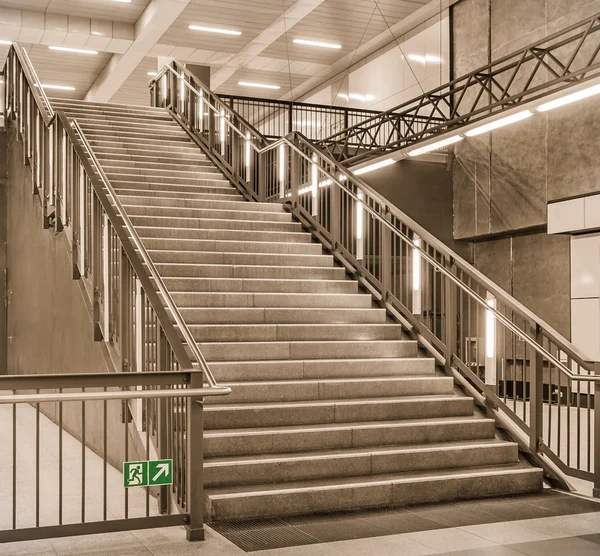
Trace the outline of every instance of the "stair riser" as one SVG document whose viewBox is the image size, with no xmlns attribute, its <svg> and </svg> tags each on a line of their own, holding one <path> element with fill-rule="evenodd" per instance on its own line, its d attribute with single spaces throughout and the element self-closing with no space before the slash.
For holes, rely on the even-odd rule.
<svg viewBox="0 0 600 556">
<path fill-rule="evenodd" d="M 137 205 L 149 207 L 153 206 L 160 207 L 170 207 L 177 210 L 188 209 L 220 210 L 231 211 L 245 211 L 253 214 L 264 213 L 286 214 L 282 206 L 276 203 L 271 204 L 253 203 L 235 200 L 217 201 L 199 198 L 194 199 L 176 198 L 171 198 L 166 192 L 163 196 L 151 195 L 146 197 L 138 196 L 129 196 L 125 195 L 121 196 L 121 200 L 124 205 Z"/>
<path fill-rule="evenodd" d="M 146 150 L 139 153 L 133 153 L 123 150 L 113 153 L 106 149 L 95 149 L 97 157 L 104 163 L 112 163 L 117 160 L 120 163 L 130 163 L 145 167 L 151 168 L 153 164 L 162 166 L 167 165 L 171 166 L 181 164 L 188 168 L 203 168 L 209 163 L 201 153 L 194 153 L 181 155 L 161 156 L 156 155 L 154 156 L 148 154 Z"/>
<path fill-rule="evenodd" d="M 193 293 L 175 293 L 171 295 L 178 305 L 189 307 L 272 308 L 371 308 L 372 304 L 371 296 L 364 294 L 348 294 L 344 295 L 336 294 L 298 294 L 294 293 L 278 294 L 232 293 Z"/>
<path fill-rule="evenodd" d="M 198 156 L 197 148 L 185 143 L 177 143 L 169 144 L 165 142 L 150 146 L 143 143 L 137 143 L 121 141 L 117 142 L 113 141 L 97 139 L 91 139 L 90 143 L 94 151 L 110 153 L 142 154 L 152 152 L 159 157 L 163 157 L 167 156 L 171 153 L 182 155 L 187 155 Z"/>
<path fill-rule="evenodd" d="M 164 139 L 170 141 L 179 141 L 186 142 L 190 139 L 184 134 L 182 130 L 171 126 L 157 126 L 152 129 L 149 128 L 136 130 L 135 126 L 124 126 L 117 129 L 110 125 L 100 126 L 89 125 L 84 123 L 81 126 L 86 136 L 108 139 L 113 139 L 117 141 L 124 140 L 135 139 L 146 140 L 148 137 Z"/>
<path fill-rule="evenodd" d="M 165 191 L 184 194 L 198 194 L 202 195 L 207 194 L 233 195 L 237 196 L 238 194 L 234 189 L 226 185 L 214 185 L 204 184 L 199 182 L 192 186 L 173 185 L 165 184 L 156 184 L 145 182 L 134 182 L 122 181 L 111 179 L 111 183 L 115 189 L 133 189 L 141 192 L 150 191 Z"/>
<path fill-rule="evenodd" d="M 191 228 L 196 229 L 210 229 L 215 230 L 219 229 L 234 230 L 259 231 L 280 231 L 284 232 L 301 231 L 300 223 L 292 222 L 248 221 L 246 220 L 222 220 L 205 218 L 203 219 L 193 218 L 149 216 L 144 216 L 132 215 L 131 219 L 134 225 L 161 227 L 170 227 L 174 226 Z"/>
<path fill-rule="evenodd" d="M 207 405 L 214 405 L 242 403 L 295 402 L 334 399 L 345 399 L 378 398 L 401 396 L 432 395 L 451 395 L 453 391 L 453 380 L 449 377 L 428 377 L 426 378 L 413 378 L 405 380 L 382 380 L 374 377 L 371 382 L 367 383 L 361 381 L 315 382 L 297 382 L 291 381 L 287 384 L 280 384 L 274 385 L 270 383 L 249 385 L 241 383 L 228 383 L 232 388 L 232 393 L 227 396 L 206 398 Z"/>
<path fill-rule="evenodd" d="M 130 216 L 148 216 L 178 218 L 211 220 L 212 219 L 240 221 L 279 223 L 292 223 L 292 215 L 289 213 L 275 213 L 269 212 L 265 213 L 257 212 L 214 209 L 186 208 L 151 206 L 125 205 L 126 210 Z"/>
<path fill-rule="evenodd" d="M 191 172 L 200 171 L 211 171 L 215 170 L 208 160 L 199 159 L 194 162 L 188 162 L 185 158 L 181 159 L 181 164 L 174 163 L 172 159 L 163 159 L 163 162 L 154 160 L 150 157 L 137 157 L 137 160 L 133 160 L 128 156 L 113 155 L 113 157 L 104 157 L 103 162 L 104 167 L 108 169 L 118 167 L 132 169 L 140 171 L 155 170 L 160 172 L 179 171 L 187 171 Z"/>
<path fill-rule="evenodd" d="M 272 254 L 268 253 L 264 254 L 240 253 L 190 252 L 174 250 L 172 251 L 151 251 L 152 260 L 156 263 L 204 264 L 227 265 L 290 266 L 299 267 L 303 266 L 320 267 L 333 267 L 333 260 L 331 256 L 323 255 Z"/>
<path fill-rule="evenodd" d="M 441 422 L 414 424 L 409 423 L 395 424 L 366 424 L 359 427 L 321 428 L 288 431 L 275 429 L 257 433 L 248 434 L 244 432 L 222 435 L 216 431 L 207 433 L 204 439 L 205 457 L 216 457 L 269 454 L 324 450 L 360 448 L 375 446 L 423 444 L 433 442 L 478 440 L 483 439 L 492 439 L 495 434 L 495 424 L 493 420 L 487 419 L 472 420 L 464 419 L 451 422 Z"/>
<path fill-rule="evenodd" d="M 240 200 L 241 196 L 233 190 L 229 191 L 224 190 L 220 193 L 193 193 L 174 191 L 166 191 L 142 189 L 130 189 L 112 186 L 121 198 L 126 198 L 132 200 L 137 197 L 141 197 L 145 200 L 151 197 L 169 196 L 184 199 L 196 198 L 206 200 L 205 202 L 210 203 L 216 201 L 224 201 L 233 202 Z M 132 201 L 129 201 L 128 204 L 136 204 Z"/>
<path fill-rule="evenodd" d="M 205 463 L 204 483 L 206 487 L 279 483 L 308 480 L 418 471 L 516 463 L 518 459 L 518 449 L 516 444 L 502 443 L 491 443 L 472 447 L 455 447 L 438 450 L 398 451 L 394 453 L 373 451 L 365 454 L 345 456 L 342 454 L 326 458 L 313 459 L 307 458 L 289 462 L 284 459 L 273 462 L 257 460 L 252 463 L 239 462 L 235 465 L 211 465 L 210 462 Z"/>
<path fill-rule="evenodd" d="M 382 377 L 421 376 L 433 376 L 435 369 L 434 360 L 422 358 L 405 358 L 400 359 L 338 360 L 299 360 L 293 361 L 225 362 L 216 361 L 211 363 L 211 370 L 219 381 L 288 380 L 346 378 L 364 378 L 365 376 Z"/>
<path fill-rule="evenodd" d="M 173 227 L 158 227 L 138 226 L 138 232 L 141 238 L 170 238 L 196 240 L 194 239 L 212 240 L 243 241 L 251 241 L 303 243 L 304 244 L 311 243 L 311 238 L 310 234 L 302 232 L 269 232 L 253 231 L 251 235 L 244 231 L 234 230 L 210 230 L 175 227 L 177 223 L 173 223 Z"/>
<path fill-rule="evenodd" d="M 360 342 L 278 342 L 214 343 L 202 343 L 202 352 L 206 359 L 211 362 L 226 361 L 302 360 L 311 359 L 327 359 L 394 358 L 417 357 L 417 342 L 408 341 Z"/>
<path fill-rule="evenodd" d="M 212 172 L 205 173 L 200 171 L 193 177 L 183 176 L 166 176 L 152 173 L 149 169 L 144 174 L 130 173 L 125 173 L 121 172 L 117 173 L 107 172 L 111 180 L 123 182 L 138 182 L 158 184 L 193 186 L 200 184 L 213 185 L 222 185 L 232 188 L 232 186 L 224 179 L 220 173 Z"/>
<path fill-rule="evenodd" d="M 395 483 L 372 484 L 368 483 L 350 488 L 339 488 L 317 489 L 304 492 L 286 492 L 278 494 L 260 493 L 228 498 L 208 498 L 206 510 L 209 520 L 290 515 L 327 511 L 346 510 L 358 507 L 405 506 L 418 503 L 436 502 L 540 491 L 543 478 L 541 470 L 534 469 L 504 474 L 458 477 L 449 476 L 437 479 L 407 481 Z"/>
<path fill-rule="evenodd" d="M 83 129 L 103 133 L 119 134 L 123 133 L 127 134 L 132 132 L 139 133 L 144 133 L 151 136 L 157 130 L 161 133 L 174 133 L 179 135 L 183 134 L 181 129 L 174 121 L 160 121 L 146 122 L 145 119 L 139 119 L 127 123 L 99 121 L 83 117 L 83 121 L 78 118 L 78 121 Z"/>
<path fill-rule="evenodd" d="M 288 254 L 317 255 L 322 254 L 322 248 L 319 244 L 305 243 L 278 243 L 242 241 L 191 240 L 175 239 L 145 239 L 144 244 L 147 249 L 156 250 L 170 249 L 175 250 L 179 249 L 188 251 L 195 250 L 202 252 L 245 253 L 265 253 Z"/>
<path fill-rule="evenodd" d="M 153 122 L 163 124 L 172 124 L 173 120 L 169 115 L 161 114 L 152 114 L 152 113 L 140 115 L 135 113 L 117 112 L 110 113 L 97 110 L 82 110 L 78 108 L 72 108 L 66 107 L 61 109 L 64 109 L 69 118 L 74 118 L 83 123 L 88 122 L 119 123 L 126 124 L 130 123 L 134 125 L 142 120 L 148 123 Z"/>
<path fill-rule="evenodd" d="M 284 324 L 289 323 L 308 324 L 315 323 L 326 324 L 349 323 L 384 323 L 387 317 L 384 310 L 371 309 L 367 310 L 363 309 L 270 309 L 250 308 L 242 309 L 216 308 L 180 308 L 181 313 L 187 323 L 192 324 Z"/>
<path fill-rule="evenodd" d="M 437 399 L 437 398 L 401 401 L 387 400 L 370 403 L 366 401 L 362 403 L 336 403 L 317 405 L 294 405 L 290 407 L 284 405 L 275 407 L 255 406 L 234 409 L 216 406 L 207 407 L 204 412 L 206 430 L 252 427 L 261 427 L 303 425 L 325 423 L 338 423 L 364 421 L 381 421 L 471 415 L 473 411 L 473 400 L 468 398 L 458 398 Z"/>
<path fill-rule="evenodd" d="M 230 341 L 234 342 L 247 341 L 300 341 L 337 340 L 396 340 L 401 338 L 402 331 L 400 325 L 384 324 L 386 325 L 223 325 L 207 327 L 203 326 L 191 327 L 192 333 L 196 341 L 203 342 Z"/>
<path fill-rule="evenodd" d="M 102 165 L 107 174 L 116 175 L 121 175 L 136 176 L 140 177 L 140 182 L 142 177 L 154 176 L 162 178 L 183 178 L 187 180 L 194 180 L 198 178 L 215 177 L 222 178 L 222 174 L 214 167 L 208 166 L 197 166 L 188 171 L 182 171 L 178 169 L 162 168 L 136 167 L 123 165 L 117 161 L 110 164 L 106 163 Z"/>
</svg>

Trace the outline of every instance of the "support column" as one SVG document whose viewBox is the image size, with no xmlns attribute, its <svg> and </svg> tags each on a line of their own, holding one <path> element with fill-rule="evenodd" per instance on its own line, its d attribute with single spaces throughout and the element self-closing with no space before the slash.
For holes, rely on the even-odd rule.
<svg viewBox="0 0 600 556">
<path fill-rule="evenodd" d="M 7 215 L 7 140 L 7 134 L 5 130 L 0 133 L 0 375 L 4 374 L 8 374 L 8 338 L 7 281 Z"/>
</svg>

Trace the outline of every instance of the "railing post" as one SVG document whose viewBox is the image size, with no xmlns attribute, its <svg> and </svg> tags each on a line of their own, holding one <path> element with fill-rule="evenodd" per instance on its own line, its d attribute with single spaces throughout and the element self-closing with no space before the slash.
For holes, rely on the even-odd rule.
<svg viewBox="0 0 600 556">
<path fill-rule="evenodd" d="M 215 138 L 215 124 L 216 112 L 209 107 L 207 111 L 208 113 L 208 139 L 209 149 L 214 152 Z M 210 105 L 210 100 L 209 103 Z"/>
<path fill-rule="evenodd" d="M 267 166 L 267 157 L 268 151 L 264 151 L 258 155 L 258 197 L 259 202 L 265 202 L 266 198 L 266 188 Z"/>
<path fill-rule="evenodd" d="M 290 176 L 291 198 L 292 203 L 295 208 L 298 200 L 298 192 L 299 178 L 298 169 L 299 155 L 295 150 L 290 148 Z"/>
<path fill-rule="evenodd" d="M 293 126 L 293 104 L 291 101 L 288 107 L 288 129 L 286 135 L 293 132 L 294 131 Z"/>
<path fill-rule="evenodd" d="M 446 349 L 445 358 L 445 368 L 448 373 L 451 371 L 453 357 L 457 348 L 457 321 L 458 313 L 457 286 L 447 277 L 445 277 L 444 285 L 445 321 L 445 345 Z M 448 270 L 454 274 L 456 271 L 453 259 L 446 262 Z"/>
<path fill-rule="evenodd" d="M 594 461 L 594 479 L 593 496 L 596 498 L 600 498 L 600 383 L 595 381 L 594 386 L 594 451 L 593 455 Z M 595 374 L 600 376 L 600 362 L 596 362 L 594 368 Z"/>
<path fill-rule="evenodd" d="M 334 181 L 331 186 L 329 205 L 330 217 L 330 221 L 329 225 L 333 243 L 332 247 L 335 251 L 336 244 L 340 239 L 341 218 L 340 215 L 340 186 Z"/>
<path fill-rule="evenodd" d="M 203 518 L 203 506 L 204 502 L 203 485 L 203 398 L 188 397 L 187 412 L 186 445 L 187 449 L 186 472 L 187 491 L 186 496 L 188 519 L 186 527 L 187 541 L 198 541 L 204 539 Z M 201 388 L 203 384 L 203 372 L 192 372 L 189 384 L 190 388 Z"/>
<path fill-rule="evenodd" d="M 530 449 L 536 453 L 539 451 L 540 441 L 543 435 L 543 356 L 537 349 L 531 358 L 530 356 L 531 365 L 530 382 Z M 535 339 L 537 344 L 543 347 L 543 341 L 542 328 L 536 324 L 535 333 Z"/>
<path fill-rule="evenodd" d="M 173 404 L 171 399 L 162 398 L 157 401 L 158 406 L 157 429 L 157 445 L 158 455 L 160 459 L 169 459 L 168 424 L 170 421 L 168 413 L 168 408 L 173 412 Z M 168 371 L 167 359 L 168 347 L 165 333 L 156 320 L 154 323 L 159 329 L 156 335 L 158 341 L 156 358 L 157 371 Z M 158 510 L 160 514 L 166 514 L 170 513 L 170 488 L 167 484 L 159 487 Z"/>
<path fill-rule="evenodd" d="M 236 130 L 239 129 L 239 122 L 237 117 L 233 117 L 233 123 L 234 128 L 229 130 L 230 141 L 231 147 L 231 164 L 234 175 L 241 177 L 243 173 L 241 170 L 242 165 L 240 165 L 240 137 Z"/>
<path fill-rule="evenodd" d="M 391 229 L 384 225 L 382 225 L 381 250 L 381 272 L 382 294 L 382 302 L 385 303 L 392 288 L 392 234 Z M 388 207 L 386 205 L 384 212 L 384 217 L 386 221 L 390 221 L 391 215 Z"/>
</svg>

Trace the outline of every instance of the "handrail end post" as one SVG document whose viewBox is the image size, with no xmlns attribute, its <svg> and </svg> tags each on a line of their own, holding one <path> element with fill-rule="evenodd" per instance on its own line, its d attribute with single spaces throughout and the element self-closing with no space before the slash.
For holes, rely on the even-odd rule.
<svg viewBox="0 0 600 556">
<path fill-rule="evenodd" d="M 187 428 L 186 432 L 187 456 L 186 464 L 187 477 L 186 510 L 188 517 L 186 528 L 186 537 L 189 542 L 204 540 L 205 536 L 203 524 L 204 520 L 203 453 L 203 398 L 190 397 L 188 401 L 186 416 L 187 416 Z M 190 373 L 190 388 L 202 388 L 204 381 L 204 373 Z"/>
<path fill-rule="evenodd" d="M 593 496 L 596 498 L 600 498 L 600 382 L 594 382 L 594 435 L 593 439 L 594 445 L 594 477 Z M 595 362 L 594 369 L 596 375 L 600 375 L 600 362 Z"/>
</svg>

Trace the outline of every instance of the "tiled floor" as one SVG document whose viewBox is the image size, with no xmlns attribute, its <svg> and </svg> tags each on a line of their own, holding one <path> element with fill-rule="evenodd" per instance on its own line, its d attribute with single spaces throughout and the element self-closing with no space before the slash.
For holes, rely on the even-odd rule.
<svg viewBox="0 0 600 556">
<path fill-rule="evenodd" d="M 413 508 L 409 511 L 379 510 L 368 516 L 314 516 L 310 518 L 296 518 L 296 536 L 287 529 L 274 527 L 260 532 L 272 540 L 279 539 L 280 544 L 298 542 L 297 546 L 251 551 L 252 556 L 423 556 L 433 554 L 476 556 L 600 556 L 600 503 L 559 493 L 546 492 L 536 500 L 521 498 L 466 502 L 436 506 Z M 206 541 L 198 543 L 187 543 L 183 527 L 170 528 L 16 543 L 0 544 L 0 555 L 74 556 L 78 555 L 101 556 L 232 556 L 248 553 L 209 527 L 206 528 Z M 313 535 L 332 539 L 345 535 L 354 525 L 353 538 L 320 542 L 313 536 L 311 544 L 303 544 Z M 248 541 L 257 530 L 245 522 L 244 527 Z M 379 536 L 362 537 L 365 533 L 371 535 L 376 524 L 382 529 Z M 385 534 L 390 527 L 397 530 L 402 526 L 410 532 Z M 491 509 L 503 508 L 495 520 L 490 516 Z M 366 521 L 361 527 L 357 523 L 347 523 L 355 518 Z M 538 517 L 519 518 L 536 513 Z M 581 511 L 584 507 L 595 511 Z"/>
</svg>

